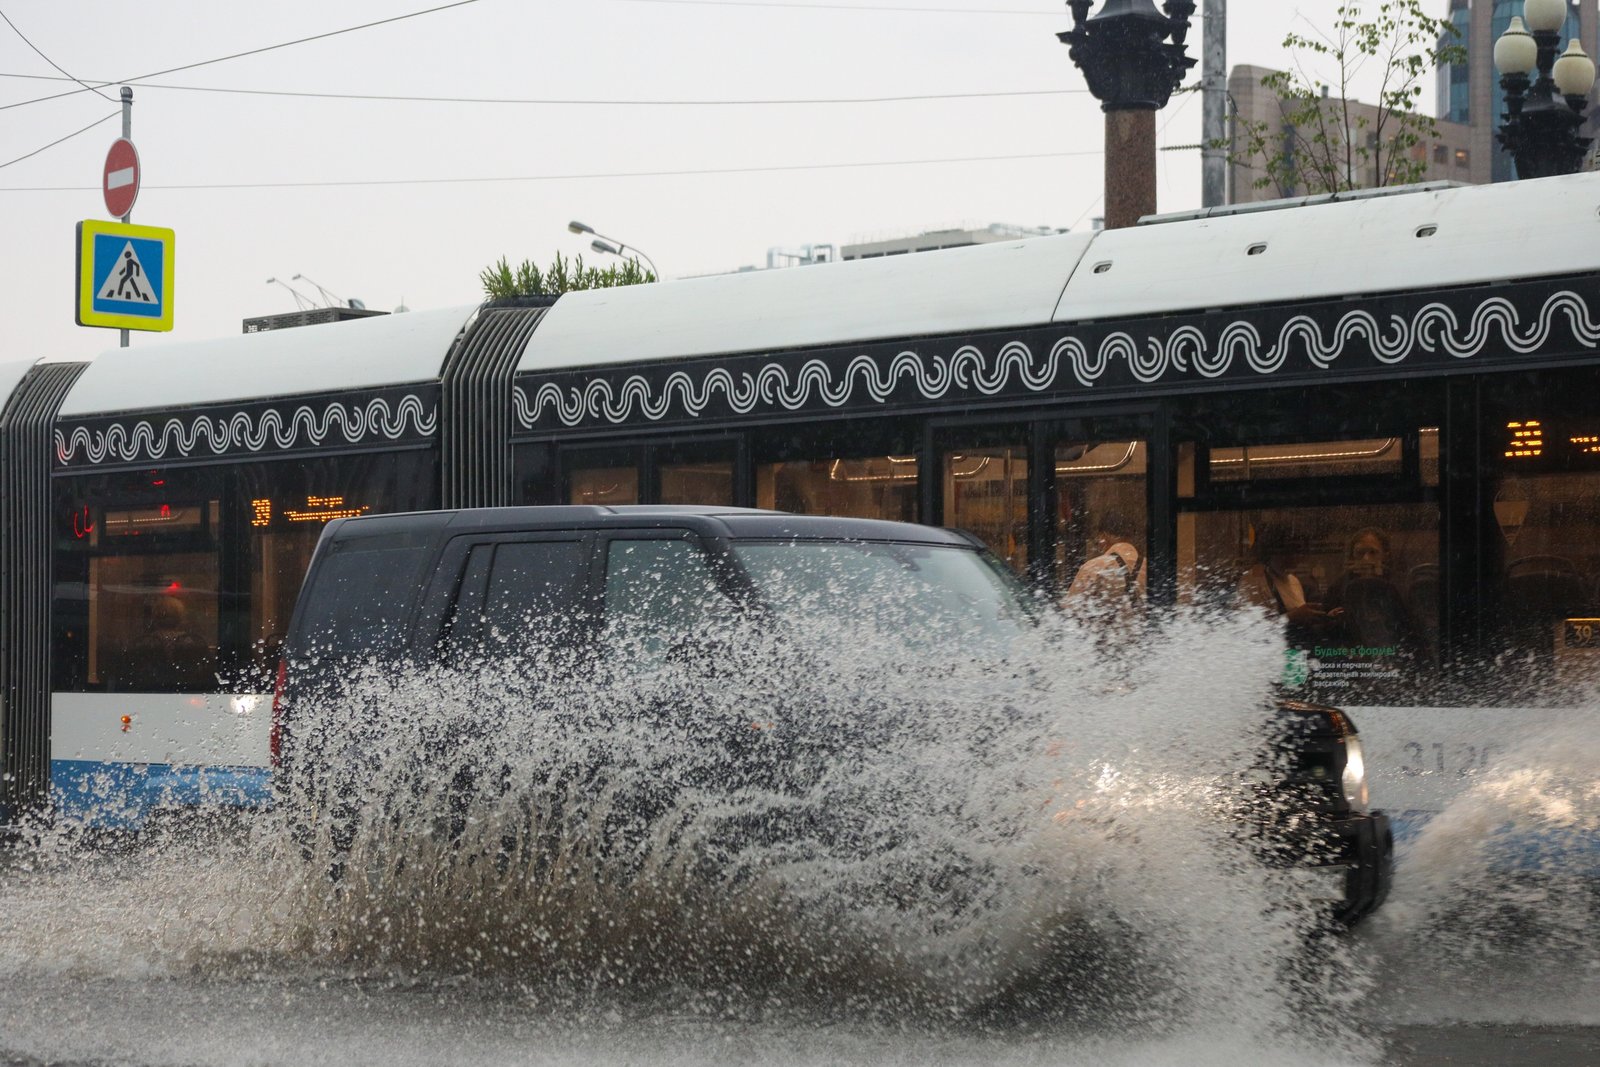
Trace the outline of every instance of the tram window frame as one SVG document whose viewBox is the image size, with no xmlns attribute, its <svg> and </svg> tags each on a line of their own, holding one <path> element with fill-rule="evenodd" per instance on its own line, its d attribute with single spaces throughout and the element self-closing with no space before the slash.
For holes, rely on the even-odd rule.
<svg viewBox="0 0 1600 1067">
<path fill-rule="evenodd" d="M 807 423 L 763 427 L 748 437 L 749 505 L 762 507 L 761 483 L 763 468 L 779 464 L 824 464 L 842 461 L 871 461 L 887 457 L 915 459 L 916 478 L 904 480 L 903 488 L 909 491 L 909 508 L 900 513 L 853 511 L 834 514 L 914 522 L 928 522 L 923 488 L 929 460 L 922 447 L 919 420 L 903 417 L 856 418 L 847 424 L 832 420 L 824 424 Z M 849 448 L 840 448 L 843 439 L 848 439 Z M 794 510 L 783 508 L 781 502 L 773 501 L 780 510 Z"/>
<path fill-rule="evenodd" d="M 1203 523 L 1232 515 L 1255 535 L 1262 516 L 1274 516 L 1273 527 L 1286 520 L 1285 513 L 1409 509 L 1432 509 L 1408 517 L 1433 530 L 1431 559 L 1407 563 L 1404 583 L 1392 557 L 1385 579 L 1405 602 L 1402 636 L 1392 654 L 1367 656 L 1368 646 L 1355 639 L 1315 638 L 1314 623 L 1292 624 L 1291 659 L 1323 671 L 1321 687 L 1307 691 L 1312 698 L 1335 703 L 1364 702 L 1412 705 L 1440 699 L 1450 685 L 1448 606 L 1450 598 L 1444 579 L 1449 552 L 1447 508 L 1439 477 L 1426 478 L 1419 458 L 1422 431 L 1439 425 L 1432 412 L 1384 413 L 1391 422 L 1336 426 L 1333 412 L 1310 418 L 1298 434 L 1274 434 L 1260 426 L 1231 427 L 1204 437 L 1183 432 L 1175 443 L 1180 491 L 1176 499 L 1179 587 L 1194 603 L 1208 603 L 1208 592 L 1242 597 L 1248 568 L 1231 584 L 1186 568 L 1198 565 Z M 1398 437 L 1402 451 L 1394 471 L 1221 481 L 1210 478 L 1212 450 L 1269 445 L 1331 444 Z M 1428 615 L 1420 615 L 1412 598 L 1427 587 L 1413 571 L 1430 565 L 1436 578 Z M 1345 533 L 1341 564 L 1346 570 L 1354 537 L 1371 523 L 1360 523 Z M 1287 594 L 1274 594 L 1278 610 L 1288 614 Z M 1331 573 L 1322 575 L 1327 594 L 1339 584 Z M 1302 594 L 1311 608 L 1320 607 L 1309 586 Z M 1360 646 L 1361 656 L 1341 653 Z M 1449 458 L 1440 454 L 1440 474 Z"/>
<path fill-rule="evenodd" d="M 552 503 L 573 504 L 574 475 L 584 470 L 631 469 L 635 482 L 634 499 L 627 504 L 663 504 L 663 468 L 701 463 L 725 463 L 729 465 L 730 493 L 728 501 L 711 503 L 702 506 L 747 506 L 750 496 L 747 454 L 743 434 L 729 433 L 708 437 L 692 437 L 575 444 L 556 448 L 554 478 L 549 479 L 560 487 L 559 499 L 549 499 L 536 484 L 537 471 L 548 471 L 548 446 L 523 446 L 524 466 L 531 474 L 522 480 L 522 504 Z"/>
<path fill-rule="evenodd" d="M 58 692 L 115 691 L 104 680 L 89 682 L 91 636 L 87 631 L 87 603 L 93 547 L 74 535 L 69 520 L 82 511 L 152 503 L 162 496 L 203 491 L 217 503 L 218 517 L 206 552 L 215 558 L 217 627 L 214 658 L 206 677 L 160 692 L 270 692 L 277 651 L 256 638 L 256 608 L 265 601 L 256 581 L 260 548 L 253 501 L 305 499 L 307 493 L 353 488 L 371 500 L 386 491 L 387 499 L 368 513 L 428 510 L 439 505 L 439 457 L 433 448 L 402 448 L 372 451 L 325 453 L 155 468 L 140 468 L 57 476 L 52 503 L 62 520 L 57 531 L 52 597 L 53 626 L 52 689 Z M 291 608 L 304 578 L 304 570 L 280 576 L 282 592 L 279 615 Z M 305 565 L 326 520 L 307 520 Z M 138 479 L 162 484 L 137 485 Z"/>
<path fill-rule="evenodd" d="M 52 689 L 56 691 L 105 692 L 203 692 L 217 689 L 215 678 L 226 663 L 232 592 L 229 588 L 226 543 L 228 479 L 217 469 L 143 468 L 58 478 L 53 488 L 53 509 L 62 520 L 57 530 L 52 596 L 53 642 Z M 197 564 L 205 574 L 199 589 L 169 568 L 163 572 L 175 587 L 157 597 L 150 589 L 125 595 L 137 597 L 151 632 L 119 636 L 115 619 L 97 621 L 96 605 L 104 579 L 102 562 L 146 560 L 145 573 L 155 574 L 163 558 L 182 559 L 189 574 Z M 167 532 L 151 529 L 113 541 L 103 535 L 106 513 L 198 503 L 203 514 L 198 528 Z M 136 661 L 153 671 L 166 667 L 175 684 L 152 687 L 138 670 L 129 676 L 126 665 Z M 176 659 L 188 656 L 198 641 L 208 652 L 181 672 Z"/>
</svg>

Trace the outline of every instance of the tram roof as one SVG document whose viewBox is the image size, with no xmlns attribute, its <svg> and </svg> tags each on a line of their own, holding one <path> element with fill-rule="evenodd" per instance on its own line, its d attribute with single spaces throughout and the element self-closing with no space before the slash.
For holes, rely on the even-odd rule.
<svg viewBox="0 0 1600 1067">
<path fill-rule="evenodd" d="M 3 408 L 13 392 L 26 374 L 35 364 L 34 359 L 24 361 L 0 362 L 0 408 Z"/>
<path fill-rule="evenodd" d="M 451 345 L 477 307 L 473 306 L 369 317 L 332 324 L 233 336 L 211 340 L 111 349 L 99 355 L 76 381 L 61 407 L 62 416 L 177 407 L 250 398 L 322 393 L 438 379 Z"/>
<path fill-rule="evenodd" d="M 1089 235 L 1068 234 L 965 248 L 564 294 L 532 333 L 517 370 L 537 371 L 1040 325 L 1415 290 L 1600 268 L 1600 174 L 1590 173 L 1532 181 L 1422 190 L 1398 195 L 1147 225 Z"/>
<path fill-rule="evenodd" d="M 1090 234 L 1065 234 L 1020 241 L 1006 241 L 936 252 L 925 252 L 564 294 L 544 317 L 524 351 L 517 370 L 525 371 L 834 344 L 891 337 L 972 331 L 1048 321 L 1065 282 L 1091 242 Z"/>
<path fill-rule="evenodd" d="M 1135 227 L 1100 233 L 1066 287 L 1053 321 L 1063 322 L 1428 289 L 1566 273 L 1600 268 L 1600 173 L 1587 173 L 1547 179 L 1420 190 L 1410 193 Z M 1101 263 L 1112 264 L 1102 274 L 1094 271 Z"/>
</svg>

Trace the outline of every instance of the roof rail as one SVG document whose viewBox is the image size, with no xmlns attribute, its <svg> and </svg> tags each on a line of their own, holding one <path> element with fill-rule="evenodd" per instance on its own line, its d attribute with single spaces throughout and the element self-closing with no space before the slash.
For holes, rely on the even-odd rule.
<svg viewBox="0 0 1600 1067">
<path fill-rule="evenodd" d="M 1446 190 L 1465 187 L 1471 183 L 1443 180 L 1411 184 L 1359 189 L 1264 201 L 1214 206 L 1186 211 L 1143 216 L 1137 221 L 1140 226 L 1262 212 L 1385 197 Z"/>
</svg>

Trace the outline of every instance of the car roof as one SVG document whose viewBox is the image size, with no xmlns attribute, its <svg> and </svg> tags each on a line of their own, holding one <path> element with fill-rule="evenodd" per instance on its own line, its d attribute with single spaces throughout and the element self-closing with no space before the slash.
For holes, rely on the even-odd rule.
<svg viewBox="0 0 1600 1067">
<path fill-rule="evenodd" d="M 962 532 L 908 523 L 863 518 L 798 515 L 776 511 L 732 507 L 677 505 L 631 505 L 625 506 L 561 505 L 487 508 L 366 516 L 336 521 L 328 536 L 336 538 L 360 537 L 406 530 L 446 530 L 451 533 L 660 528 L 687 528 L 704 535 L 738 539 L 777 540 L 855 540 L 942 544 L 970 548 L 978 543 Z"/>
</svg>

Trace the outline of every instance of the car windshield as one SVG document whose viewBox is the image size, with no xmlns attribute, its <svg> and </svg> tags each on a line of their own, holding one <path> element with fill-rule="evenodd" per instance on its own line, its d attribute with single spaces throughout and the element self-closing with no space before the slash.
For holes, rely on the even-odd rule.
<svg viewBox="0 0 1600 1067">
<path fill-rule="evenodd" d="M 882 542 L 798 541 L 735 541 L 732 549 L 764 599 L 781 616 L 842 624 L 865 624 L 917 645 L 951 636 L 1013 638 L 1030 619 L 1026 591 L 1010 574 L 979 551 L 959 547 Z"/>
</svg>

